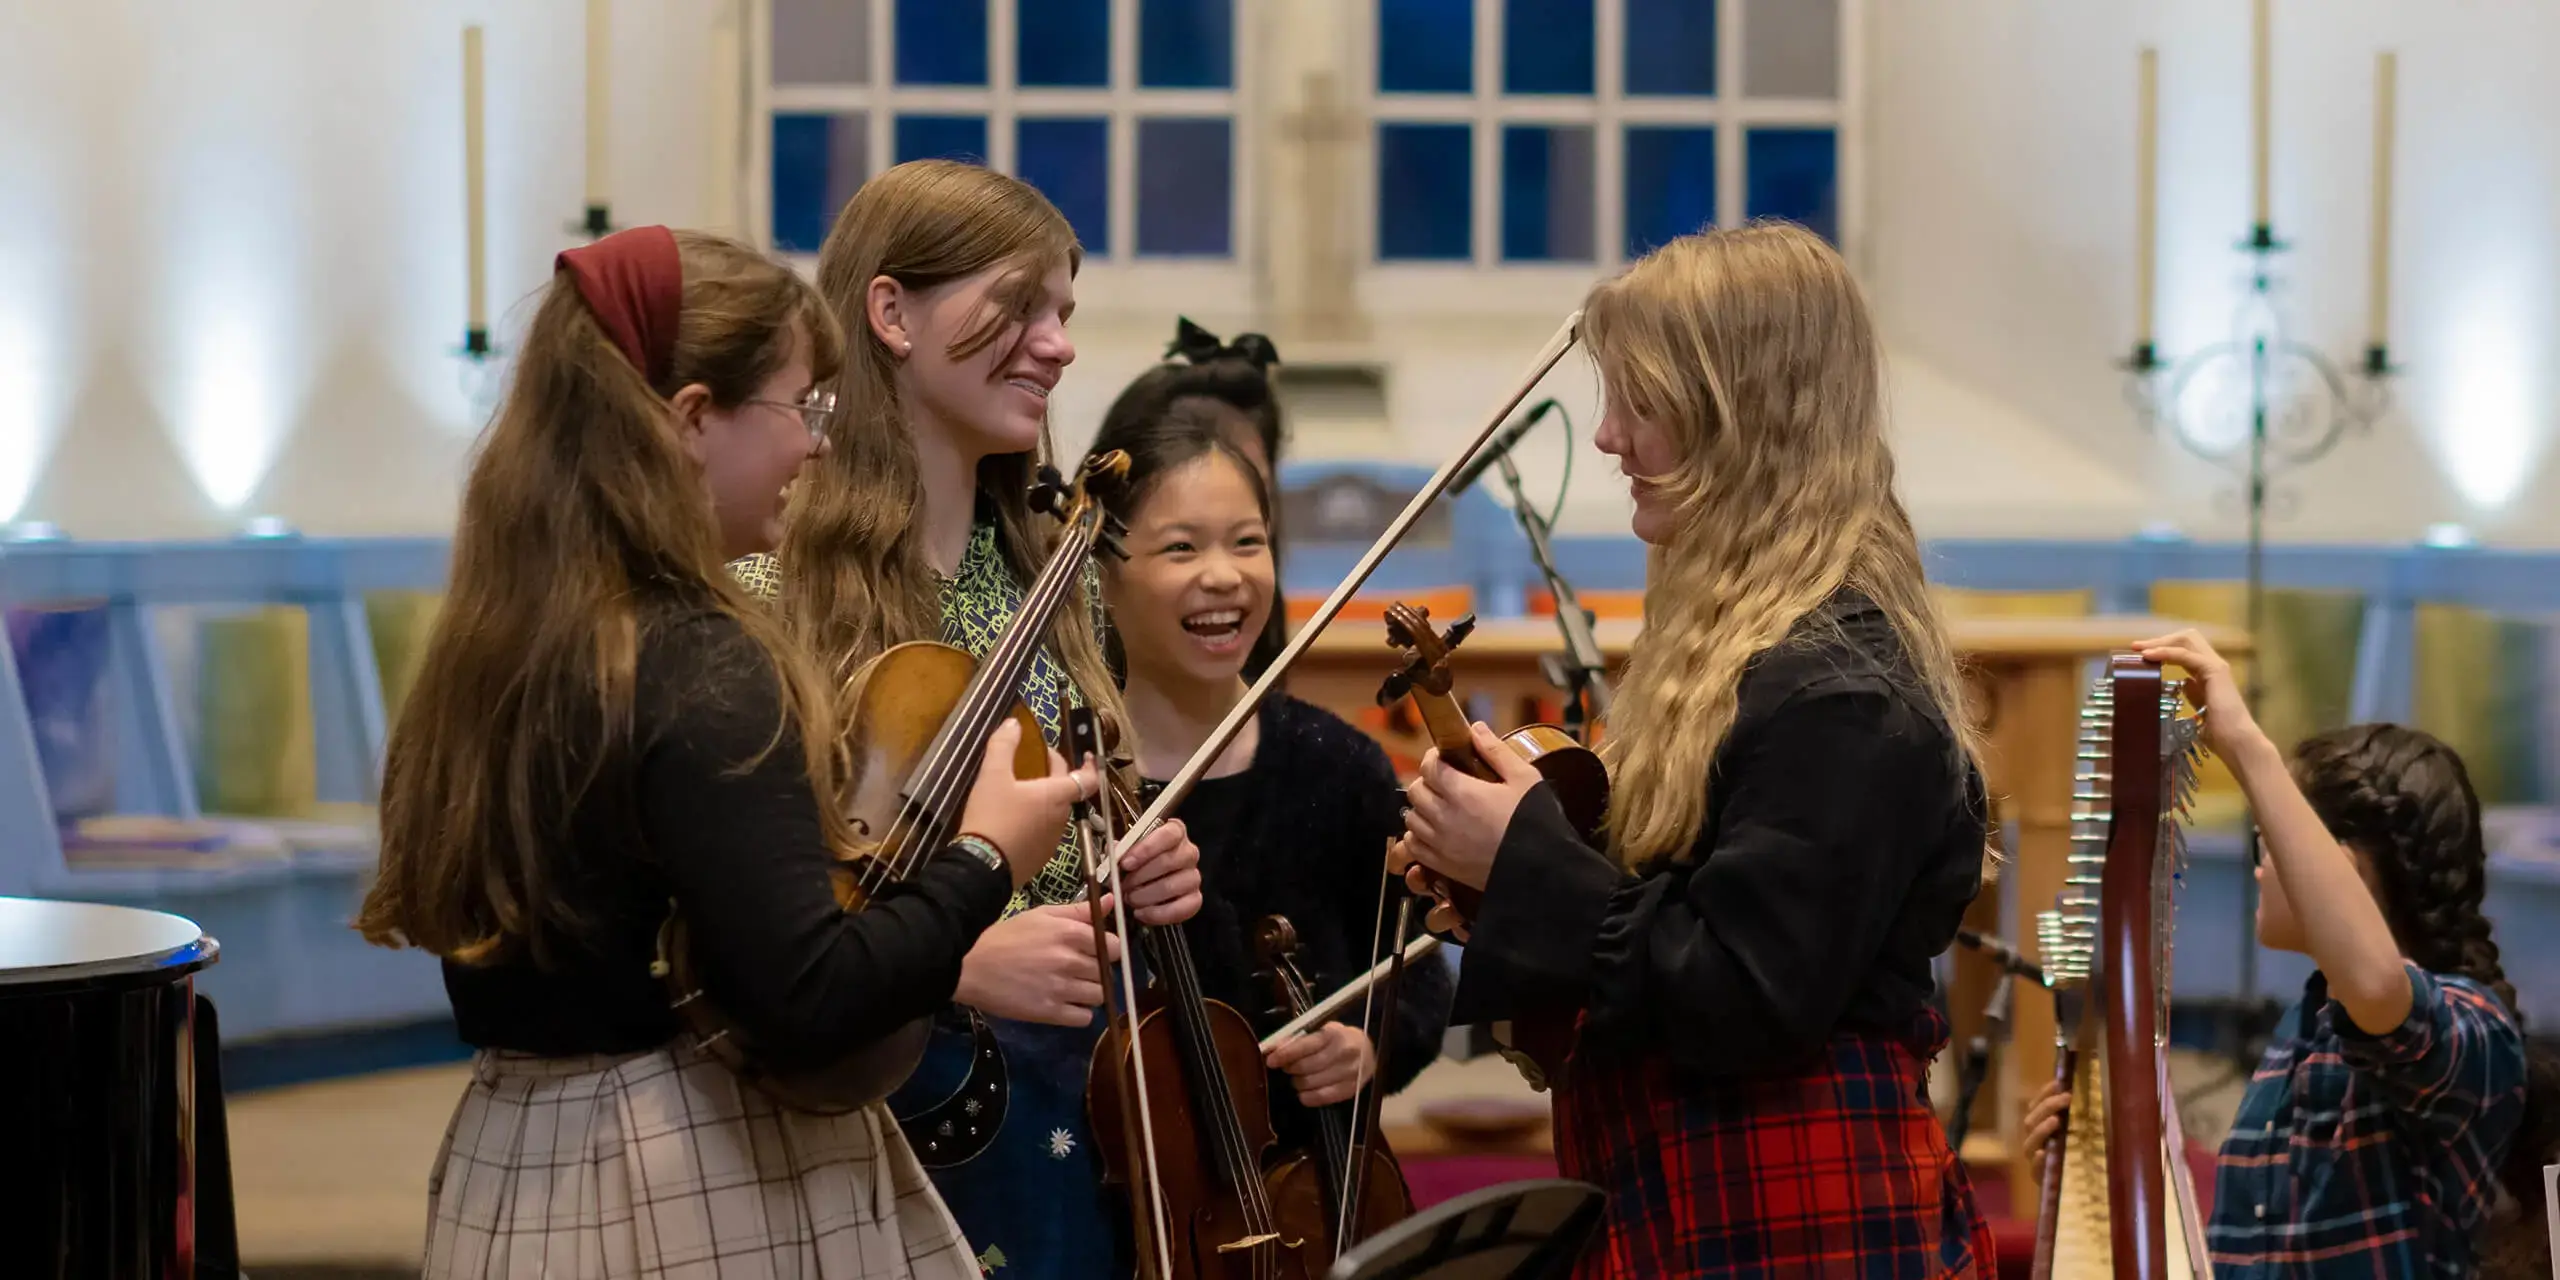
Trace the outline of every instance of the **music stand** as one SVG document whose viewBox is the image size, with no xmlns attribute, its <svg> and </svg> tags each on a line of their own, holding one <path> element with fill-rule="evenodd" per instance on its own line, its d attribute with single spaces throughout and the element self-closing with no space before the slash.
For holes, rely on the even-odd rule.
<svg viewBox="0 0 2560 1280">
<path fill-rule="evenodd" d="M 1564 1178 L 1501 1183 L 1436 1205 L 1372 1236 L 1336 1259 L 1325 1280 L 1557 1280 L 1568 1275 L 1601 1221 L 1605 1193 L 1591 1184 Z"/>
</svg>

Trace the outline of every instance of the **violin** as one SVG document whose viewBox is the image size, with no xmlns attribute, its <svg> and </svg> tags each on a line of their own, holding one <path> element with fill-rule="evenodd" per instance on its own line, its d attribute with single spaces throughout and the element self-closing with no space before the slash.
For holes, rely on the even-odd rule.
<svg viewBox="0 0 2560 1280">
<path fill-rule="evenodd" d="M 1355 1122 L 1363 1125 L 1364 1139 L 1355 1150 L 1342 1105 L 1313 1109 L 1319 1134 L 1312 1157 L 1304 1153 L 1286 1156 L 1269 1174 L 1275 1201 L 1288 1210 L 1311 1203 L 1324 1212 L 1317 1222 L 1283 1226 L 1325 1241 L 1327 1256 L 1338 1258 L 1345 1249 L 1414 1214 L 1414 1204 L 1400 1166 L 1377 1127 L 1379 1080 L 1374 1078 L 1363 1090 L 1368 1105 Z M 1281 1016 L 1290 1020 L 1303 1015 L 1313 1002 L 1313 988 L 1298 964 L 1299 941 L 1293 925 L 1283 916 L 1271 914 L 1256 924 L 1256 948 Z M 1378 1076 L 1383 1079 L 1386 1035 L 1372 1035 Z M 1395 999 L 1391 983 L 1375 999 L 1392 1014 Z M 1312 1196 L 1298 1189 L 1307 1183 L 1320 1183 Z"/>
<path fill-rule="evenodd" d="M 1320 1280 L 1331 1260 L 1322 1251 L 1325 1208 L 1321 1188 L 1304 1179 L 1285 1183 L 1262 1172 L 1266 1154 L 1277 1142 L 1270 1118 L 1267 1068 L 1253 1027 L 1234 1007 L 1205 997 L 1187 939 L 1179 926 L 1138 925 L 1136 944 L 1155 980 L 1134 992 L 1135 1003 L 1113 1015 L 1093 1055 L 1087 1090 L 1088 1115 L 1096 1135 L 1119 1135 L 1120 1142 L 1103 1142 L 1104 1182 L 1128 1188 L 1142 1275 L 1167 1280 Z M 1102 793 L 1091 803 L 1106 833 L 1134 818 L 1138 809 L 1127 788 L 1107 769 Z M 1110 863 L 1088 869 L 1088 891 L 1100 926 L 1098 871 L 1108 875 L 1121 851 L 1108 838 L 1095 842 Z M 1088 712 L 1070 718 L 1071 749 L 1092 753 L 1096 744 Z"/>
<path fill-rule="evenodd" d="M 1118 554 L 1121 528 L 1089 486 L 1126 475 L 1130 459 L 1118 450 L 1087 461 L 1071 489 L 1047 468 L 1032 492 L 1031 505 L 1063 522 L 1061 538 L 1004 634 L 982 661 L 947 643 L 913 642 L 892 646 L 850 675 L 839 700 L 852 708 L 847 724 L 860 726 L 852 761 L 858 771 L 848 806 L 854 844 L 829 868 L 838 907 L 850 914 L 925 863 L 954 833 L 991 733 L 1006 717 L 1024 730 L 1012 764 L 1017 778 L 1042 778 L 1049 766 L 1045 733 L 1019 694 L 1043 637 L 1062 604 L 1081 595 L 1086 564 L 1098 550 Z M 672 1004 L 692 1030 L 696 1043 L 781 1105 L 821 1114 L 843 1114 L 887 1097 L 915 1071 L 932 1036 L 932 1018 L 921 1018 L 833 1063 L 786 1071 L 760 1061 L 754 1046 L 705 995 L 680 911 L 671 910 L 660 931 L 653 971 L 670 990 Z"/>
<path fill-rule="evenodd" d="M 1444 632 L 1434 630 L 1427 609 L 1397 601 L 1385 611 L 1389 643 L 1403 652 L 1405 663 L 1385 680 L 1376 698 L 1382 707 L 1409 698 L 1444 763 L 1469 775 L 1492 782 L 1499 773 L 1477 753 L 1468 718 L 1453 696 L 1452 655 L 1474 628 L 1473 614 L 1461 617 Z M 1555 725 L 1531 724 L 1501 735 L 1501 741 L 1528 761 L 1554 790 L 1572 827 L 1587 841 L 1598 845 L 1609 799 L 1609 779 L 1598 754 Z M 1560 1076 L 1574 1039 L 1571 1013 L 1542 1012 L 1494 1026 L 1495 1040 L 1533 1086 L 1542 1090 Z M 1424 870 L 1435 900 L 1461 921 L 1473 921 L 1481 907 L 1482 893 Z M 1389 870 L 1400 876 L 1415 865 L 1399 839 L 1389 850 Z"/>
</svg>

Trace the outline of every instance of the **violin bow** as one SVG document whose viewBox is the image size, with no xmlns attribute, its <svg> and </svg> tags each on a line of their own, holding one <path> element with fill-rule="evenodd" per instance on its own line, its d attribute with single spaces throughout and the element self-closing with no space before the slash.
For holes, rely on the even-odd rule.
<svg viewBox="0 0 2560 1280">
<path fill-rule="evenodd" d="M 1458 471 L 1486 443 L 1551 370 L 1579 341 L 1582 312 L 1573 311 L 1532 361 L 1524 376 L 1505 396 L 1467 447 L 1450 457 L 1382 533 L 1257 680 L 1129 828 L 1113 852 L 1114 861 L 1171 815 L 1256 712 L 1286 673 L 1425 512 L 1451 484 Z"/>
<path fill-rule="evenodd" d="M 1097 791 L 1091 800 L 1079 802 L 1078 826 L 1088 904 L 1094 930 L 1097 963 L 1105 995 L 1105 1012 L 1121 1030 L 1138 1084 L 1135 1108 L 1123 1106 L 1123 1141 L 1137 1149 L 1139 1168 L 1154 1225 L 1159 1280 L 1172 1280 L 1169 1252 L 1171 1237 L 1156 1149 L 1139 1026 L 1134 971 L 1137 946 L 1130 926 L 1113 829 L 1110 762 L 1103 751 L 1094 712 L 1088 707 L 1076 707 L 1067 712 L 1067 735 L 1073 750 L 1096 763 Z M 1111 1015 L 1109 994 L 1114 986 L 1107 934 L 1115 930 L 1124 943 L 1118 970 L 1120 1013 Z M 1106 891 L 1113 901 L 1108 928 L 1100 900 Z M 1134 1111 L 1135 1131 L 1129 1131 Z"/>
<path fill-rule="evenodd" d="M 1337 1258 L 1347 1245 L 1367 1177 L 1368 1149 L 1377 1141 L 1390 1042 L 1396 1027 L 1396 1013 L 1405 954 L 1402 941 L 1410 923 L 1413 899 L 1404 893 L 1395 907 L 1393 942 L 1385 948 L 1386 976 L 1364 990 L 1361 1030 L 1370 1043 L 1372 1062 L 1369 1078 L 1355 1084 L 1344 1164 L 1344 1185 L 1338 1189 L 1336 1230 Z M 1378 957 L 1387 925 L 1387 901 L 1396 883 L 1386 852 L 1382 852 L 1379 898 L 1368 956 Z"/>
</svg>

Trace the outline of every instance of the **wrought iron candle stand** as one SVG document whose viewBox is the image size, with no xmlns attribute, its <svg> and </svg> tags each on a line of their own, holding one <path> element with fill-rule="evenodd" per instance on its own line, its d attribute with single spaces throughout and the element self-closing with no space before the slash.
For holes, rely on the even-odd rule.
<svg viewBox="0 0 2560 1280">
<path fill-rule="evenodd" d="M 2264 533 L 2276 478 L 2323 458 L 2351 432 L 2362 434 L 2391 410 L 2388 380 L 2396 371 L 2383 344 L 2367 345 L 2360 367 L 2350 370 L 2288 333 L 2276 297 L 2278 286 L 2272 259 L 2287 247 L 2261 224 L 2238 247 L 2249 256 L 2249 288 L 2238 309 L 2230 337 L 2174 359 L 2165 358 L 2150 341 L 2140 342 L 2126 362 L 2132 400 L 2147 430 L 2169 433 L 2187 452 L 2232 472 L 2241 483 L 2247 522 L 2244 599 L 2245 624 L 2254 644 L 2264 644 Z M 2242 958 L 2238 1000 L 2244 1011 L 2256 1002 L 2255 877 L 2242 875 Z M 2247 666 L 2244 695 L 2253 707 L 2259 705 L 2266 659 L 2263 649 Z M 2261 852 L 2255 814 L 2247 822 L 2247 868 L 2254 870 Z"/>
</svg>

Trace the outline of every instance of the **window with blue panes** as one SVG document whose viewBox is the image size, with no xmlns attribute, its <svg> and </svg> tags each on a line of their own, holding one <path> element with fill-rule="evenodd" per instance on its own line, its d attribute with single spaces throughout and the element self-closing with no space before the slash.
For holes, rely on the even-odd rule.
<svg viewBox="0 0 2560 1280">
<path fill-rule="evenodd" d="M 876 171 L 908 159 L 947 157 L 994 165 L 1040 188 L 1072 223 L 1091 260 L 1130 257 L 1231 259 L 1237 254 L 1237 0 L 760 0 L 769 40 L 770 228 L 777 250 L 814 253 L 851 192 Z"/>
<path fill-rule="evenodd" d="M 1381 263 L 1568 264 L 1617 265 L 1683 233 L 1762 216 L 1797 220 L 1835 241 L 1840 238 L 1843 0 L 1372 0 L 1375 22 L 1369 85 L 1374 126 L 1375 255 Z"/>
</svg>

